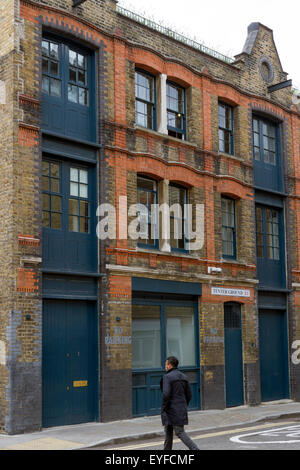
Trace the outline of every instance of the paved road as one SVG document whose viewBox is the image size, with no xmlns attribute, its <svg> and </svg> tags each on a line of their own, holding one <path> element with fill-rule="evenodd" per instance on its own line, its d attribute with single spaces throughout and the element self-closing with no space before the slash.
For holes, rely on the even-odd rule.
<svg viewBox="0 0 300 470">
<path fill-rule="evenodd" d="M 250 425 L 236 426 L 230 428 L 220 429 L 213 429 L 205 432 L 189 433 L 190 437 L 196 442 L 200 450 L 293 450 L 300 450 L 300 419 L 291 419 L 271 420 Z M 121 444 L 102 447 L 96 447 L 86 450 L 122 450 L 126 451 L 143 450 L 162 450 L 163 437 L 141 441 L 134 441 Z M 173 450 L 187 450 L 178 438 L 174 437 L 174 441 Z"/>
</svg>

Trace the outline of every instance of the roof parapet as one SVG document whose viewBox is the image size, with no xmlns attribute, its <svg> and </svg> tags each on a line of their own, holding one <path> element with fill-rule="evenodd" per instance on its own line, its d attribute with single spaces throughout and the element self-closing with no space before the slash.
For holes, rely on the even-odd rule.
<svg viewBox="0 0 300 470">
<path fill-rule="evenodd" d="M 229 64 L 233 64 L 234 59 L 224 55 L 212 49 L 185 36 L 157 23 L 142 16 L 136 13 L 132 12 L 117 5 L 116 11 L 120 14 L 128 18 L 152 29 L 157 31 L 162 34 L 166 35 L 171 38 L 184 44 L 197 50 Z"/>
</svg>

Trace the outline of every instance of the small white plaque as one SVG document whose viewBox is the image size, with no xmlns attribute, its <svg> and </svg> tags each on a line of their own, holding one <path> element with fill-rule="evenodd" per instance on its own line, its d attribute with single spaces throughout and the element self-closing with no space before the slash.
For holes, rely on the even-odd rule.
<svg viewBox="0 0 300 470">
<path fill-rule="evenodd" d="M 244 289 L 227 288 L 219 287 L 211 287 L 211 294 L 214 295 L 226 296 L 235 297 L 250 297 L 250 290 Z"/>
</svg>

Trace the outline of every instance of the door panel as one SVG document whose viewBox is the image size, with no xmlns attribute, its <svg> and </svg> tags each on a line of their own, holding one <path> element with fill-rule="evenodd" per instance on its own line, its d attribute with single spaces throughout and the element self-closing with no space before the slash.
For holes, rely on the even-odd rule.
<svg viewBox="0 0 300 470">
<path fill-rule="evenodd" d="M 257 262 L 258 276 L 261 286 L 270 287 L 284 288 L 286 284 L 285 273 L 285 262 L 284 239 L 283 216 L 282 210 L 280 210 L 268 206 L 256 205 L 256 229 L 257 251 Z"/>
<path fill-rule="evenodd" d="M 244 404 L 243 381 L 243 363 L 242 342 L 241 319 L 240 305 L 234 304 L 224 304 L 225 346 L 225 366 L 226 388 L 226 406 L 229 407 L 242 405 Z"/>
<path fill-rule="evenodd" d="M 59 185 L 55 193 L 51 191 L 51 187 L 47 190 L 43 187 L 43 197 L 53 198 L 58 194 L 61 199 L 61 223 L 59 227 L 52 227 L 44 223 L 43 230 L 43 268 L 58 270 L 86 272 L 97 272 L 97 255 L 96 218 L 96 195 L 95 168 L 92 166 L 86 166 L 75 162 L 45 157 L 42 164 L 53 164 L 59 166 L 59 179 L 57 179 Z M 80 181 L 72 183 L 71 178 L 71 172 L 74 168 L 79 174 L 84 171 L 87 175 L 87 184 L 81 184 Z M 86 203 L 88 208 L 87 214 L 81 209 L 82 203 Z M 78 192 L 78 197 L 71 194 L 73 184 Z M 43 218 L 45 213 L 49 219 L 49 210 L 51 214 L 52 206 L 51 205 L 48 212 L 43 209 Z M 84 197 L 80 197 L 80 186 L 85 189 Z M 81 221 L 86 221 L 86 226 L 80 226 Z M 70 218 L 75 221 L 74 225 L 70 223 Z M 76 204 L 71 206 L 70 201 Z M 43 175 L 44 180 L 48 177 Z M 86 214 L 86 218 L 81 216 Z"/>
<path fill-rule="evenodd" d="M 261 384 L 262 401 L 267 401 L 288 398 L 289 394 L 288 385 L 287 341 L 285 312 L 279 310 L 259 310 L 259 328 L 260 350 L 260 362 Z"/>
<path fill-rule="evenodd" d="M 97 413 L 96 397 L 97 373 L 97 328 L 95 303 L 80 301 L 67 301 L 49 300 L 44 302 L 43 319 L 43 427 L 59 425 L 75 424 L 83 422 L 95 421 Z"/>
</svg>

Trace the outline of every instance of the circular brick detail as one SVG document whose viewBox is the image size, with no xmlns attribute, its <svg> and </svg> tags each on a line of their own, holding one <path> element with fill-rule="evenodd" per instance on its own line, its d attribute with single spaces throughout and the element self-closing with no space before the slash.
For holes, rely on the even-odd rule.
<svg viewBox="0 0 300 470">
<path fill-rule="evenodd" d="M 273 67 L 271 62 L 266 56 L 262 56 L 260 59 L 259 66 L 259 70 L 262 77 L 264 81 L 268 83 L 272 83 L 274 79 L 274 72 Z"/>
</svg>

